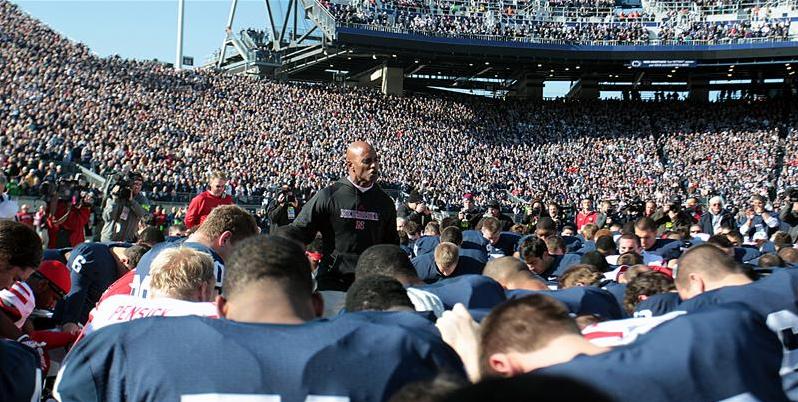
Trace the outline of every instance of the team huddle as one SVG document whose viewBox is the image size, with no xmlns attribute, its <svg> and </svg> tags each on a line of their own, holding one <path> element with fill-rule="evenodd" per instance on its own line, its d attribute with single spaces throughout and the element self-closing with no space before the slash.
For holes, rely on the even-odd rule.
<svg viewBox="0 0 798 402">
<path fill-rule="evenodd" d="M 731 230 L 709 207 L 709 234 L 697 229 L 689 240 L 661 227 L 648 215 L 624 224 L 601 222 L 588 201 L 572 223 L 560 228 L 549 218 L 542 218 L 525 234 L 504 230 L 501 212 L 491 208 L 478 218 L 401 216 L 377 183 L 380 160 L 371 145 L 359 141 L 347 149 L 347 176 L 314 196 L 292 224 L 279 227 L 270 235 L 261 234 L 252 214 L 235 205 L 215 206 L 187 236 L 166 238 L 155 227 L 142 228 L 135 243 L 84 243 L 70 249 L 43 249 L 36 232 L 21 223 L 0 220 L 0 308 L 2 390 L 3 400 L 37 400 L 42 392 L 60 401 L 366 401 L 521 400 L 782 401 L 798 399 L 798 305 L 797 248 L 757 214 L 741 224 L 743 232 L 773 231 L 772 240 L 735 244 L 741 229 Z M 56 358 L 58 350 L 70 350 L 64 359 Z M 416 221 L 426 222 L 422 236 Z"/>
</svg>

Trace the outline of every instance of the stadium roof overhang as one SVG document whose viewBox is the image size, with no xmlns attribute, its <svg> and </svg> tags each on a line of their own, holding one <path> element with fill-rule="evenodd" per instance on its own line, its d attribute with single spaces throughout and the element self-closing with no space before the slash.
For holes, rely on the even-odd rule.
<svg viewBox="0 0 798 402">
<path fill-rule="evenodd" d="M 332 79 L 366 82 L 371 74 L 381 66 L 402 67 L 405 75 L 405 88 L 417 88 L 434 86 L 492 90 L 512 87 L 523 76 L 549 81 L 575 81 L 581 79 L 591 79 L 601 82 L 602 89 L 621 88 L 626 84 L 652 87 L 656 83 L 676 83 L 672 90 L 691 79 L 714 81 L 757 80 L 763 85 L 778 86 L 777 78 L 792 80 L 798 67 L 798 42 L 769 42 L 753 44 L 715 45 L 628 46 L 536 44 L 529 43 L 434 37 L 338 27 L 336 41 L 322 49 L 324 56 L 320 62 L 306 63 L 302 67 L 287 71 L 291 79 L 328 81 Z"/>
</svg>

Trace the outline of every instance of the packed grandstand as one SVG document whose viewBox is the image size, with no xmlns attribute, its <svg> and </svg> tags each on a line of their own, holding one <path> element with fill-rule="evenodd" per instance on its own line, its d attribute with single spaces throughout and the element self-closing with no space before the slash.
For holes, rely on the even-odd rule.
<svg viewBox="0 0 798 402">
<path fill-rule="evenodd" d="M 0 401 L 488 401 L 541 400 L 642 401 L 798 401 L 796 354 L 798 313 L 798 107 L 792 63 L 748 56 L 721 66 L 722 74 L 766 65 L 750 84 L 777 70 L 779 87 L 744 88 L 739 82 L 705 83 L 737 95 L 708 102 L 671 94 L 613 100 L 574 96 L 556 99 L 492 98 L 408 85 L 398 96 L 352 81 L 298 81 L 287 75 L 253 77 L 208 66 L 183 71 L 161 62 L 96 56 L 87 46 L 69 40 L 5 0 L 0 4 Z M 795 1 L 648 1 L 636 6 L 605 0 L 489 1 L 429 0 L 316 1 L 339 27 L 404 35 L 593 46 L 661 46 L 789 44 L 797 34 Z M 248 28 L 240 33 L 264 53 L 279 51 L 270 33 Z M 352 47 L 341 53 L 380 62 L 377 51 Z M 380 54 L 418 70 L 418 55 Z M 491 63 L 479 55 L 465 61 L 487 72 Z"/>
</svg>

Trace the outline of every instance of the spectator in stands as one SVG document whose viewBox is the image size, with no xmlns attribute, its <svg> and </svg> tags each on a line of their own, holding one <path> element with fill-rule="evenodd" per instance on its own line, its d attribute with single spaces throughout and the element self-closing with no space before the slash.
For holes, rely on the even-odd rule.
<svg viewBox="0 0 798 402">
<path fill-rule="evenodd" d="M 699 223 L 702 233 L 713 235 L 721 233 L 722 229 L 727 229 L 734 230 L 736 226 L 734 218 L 724 207 L 722 198 L 718 196 L 713 196 L 709 201 L 709 209 L 701 217 Z"/>
<path fill-rule="evenodd" d="M 32 228 L 34 227 L 33 222 L 34 224 L 34 215 L 29 212 L 29 207 L 26 203 L 20 206 L 20 211 L 16 214 L 15 219 L 16 221 L 24 224 Z"/>
</svg>

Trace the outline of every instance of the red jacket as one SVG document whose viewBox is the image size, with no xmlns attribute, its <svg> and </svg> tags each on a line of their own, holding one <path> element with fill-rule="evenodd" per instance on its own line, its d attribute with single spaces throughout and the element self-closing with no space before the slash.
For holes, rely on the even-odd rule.
<svg viewBox="0 0 798 402">
<path fill-rule="evenodd" d="M 185 218 L 185 224 L 187 228 L 191 228 L 200 225 L 215 207 L 222 205 L 228 205 L 233 204 L 232 197 L 224 193 L 220 198 L 213 195 L 208 191 L 204 191 L 191 200 Z"/>
<path fill-rule="evenodd" d="M 47 220 L 49 240 L 48 248 L 57 248 L 57 234 L 61 228 L 69 232 L 69 242 L 72 247 L 79 245 L 85 241 L 85 225 L 89 222 L 91 214 L 91 209 L 87 207 L 77 208 L 73 207 L 69 210 L 69 204 L 59 201 L 56 210 L 55 215 L 51 213 Z M 69 211 L 69 215 L 65 221 L 59 225 L 55 223 L 56 219 L 61 217 Z"/>
<path fill-rule="evenodd" d="M 599 215 L 596 211 L 592 211 L 586 214 L 582 212 L 579 212 L 576 217 L 576 222 L 577 230 L 581 230 L 582 227 L 588 224 L 595 224 Z"/>
</svg>

